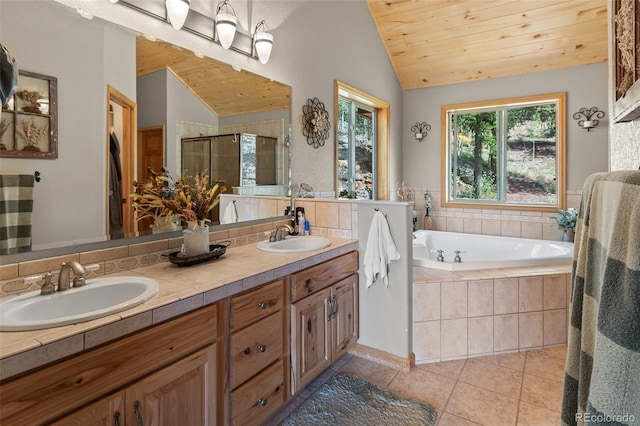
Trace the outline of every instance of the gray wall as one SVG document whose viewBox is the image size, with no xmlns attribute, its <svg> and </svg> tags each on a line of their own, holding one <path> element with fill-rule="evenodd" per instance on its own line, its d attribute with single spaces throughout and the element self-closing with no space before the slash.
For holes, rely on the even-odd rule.
<svg viewBox="0 0 640 426">
<path fill-rule="evenodd" d="M 578 126 L 572 115 L 582 107 L 596 107 L 606 110 L 608 101 L 607 92 L 607 63 L 573 67 L 442 86 L 404 91 L 403 96 L 403 178 L 410 187 L 440 187 L 441 137 L 441 105 L 559 92 L 567 92 L 567 189 L 581 189 L 585 179 L 592 173 L 606 171 L 608 167 L 608 116 L 601 120 L 598 127 L 588 132 Z M 426 121 L 432 126 L 432 130 L 422 142 L 416 141 L 410 129 L 415 123 Z"/>
</svg>

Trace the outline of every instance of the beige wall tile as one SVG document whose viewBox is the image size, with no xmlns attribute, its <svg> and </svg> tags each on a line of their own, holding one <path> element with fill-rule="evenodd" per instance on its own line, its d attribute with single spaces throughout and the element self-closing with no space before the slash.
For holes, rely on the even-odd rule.
<svg viewBox="0 0 640 426">
<path fill-rule="evenodd" d="M 504 236 L 521 238 L 521 223 L 518 221 L 514 221 L 508 220 L 506 221 L 502 220 L 501 223 L 501 235 Z"/>
<path fill-rule="evenodd" d="M 494 351 L 499 352 L 501 351 L 514 350 L 519 348 L 519 337 L 518 314 L 512 314 L 508 315 L 498 315 L 494 316 Z"/>
<path fill-rule="evenodd" d="M 18 263 L 19 276 L 31 275 L 43 273 L 51 271 L 52 273 L 59 270 L 61 262 L 79 261 L 79 256 L 77 253 L 68 255 L 43 259 Z"/>
<path fill-rule="evenodd" d="M 422 283 L 413 285 L 413 314 L 414 322 L 436 320 L 440 320 L 440 304 L 441 300 L 440 287 L 440 282 L 433 282 L 431 283 Z"/>
<path fill-rule="evenodd" d="M 413 324 L 413 350 L 415 354 L 416 360 L 439 360 L 441 357 L 441 344 L 440 340 L 441 336 L 441 321 L 428 321 L 426 322 L 418 322 Z"/>
<path fill-rule="evenodd" d="M 16 263 L 17 264 L 4 265 L 0 265 L 0 280 L 6 280 L 10 279 L 15 278 L 18 276 L 18 264 Z"/>
<path fill-rule="evenodd" d="M 497 314 L 518 313 L 518 292 L 519 286 L 517 278 L 501 278 L 499 279 L 494 279 L 494 313 Z"/>
<path fill-rule="evenodd" d="M 482 219 L 482 235 L 488 235 L 501 236 L 501 221 L 492 219 Z"/>
<path fill-rule="evenodd" d="M 481 219 L 469 218 L 464 218 L 463 221 L 463 232 L 465 233 L 482 234 L 482 221 Z"/>
<path fill-rule="evenodd" d="M 339 207 L 337 202 L 318 202 L 316 205 L 316 215 L 315 220 L 316 226 L 324 227 L 329 228 L 339 228 Z"/>
<path fill-rule="evenodd" d="M 553 276 L 545 276 L 543 280 L 543 306 L 545 310 L 566 308 L 567 306 L 566 275 L 555 275 Z"/>
<path fill-rule="evenodd" d="M 339 228 L 341 229 L 348 230 L 352 230 L 351 224 L 352 216 L 352 212 L 351 203 L 347 202 L 338 202 L 339 220 Z"/>
<path fill-rule="evenodd" d="M 541 311 L 543 307 L 543 277 L 519 277 L 519 312 Z"/>
<path fill-rule="evenodd" d="M 482 280 L 478 281 L 468 281 L 468 316 L 473 317 L 491 315 L 493 314 L 494 308 L 493 280 Z"/>
<path fill-rule="evenodd" d="M 543 345 L 543 312 L 538 312 L 520 313 L 518 318 L 519 324 L 519 349 L 527 348 L 540 347 Z"/>
<path fill-rule="evenodd" d="M 433 230 L 442 231 L 446 231 L 446 217 L 442 216 L 433 216 L 432 219 Z"/>
<path fill-rule="evenodd" d="M 460 233 L 464 231 L 464 228 L 463 219 L 459 217 L 447 217 L 446 224 L 446 228 L 447 232 L 460 232 Z"/>
<path fill-rule="evenodd" d="M 521 238 L 538 239 L 542 239 L 543 235 L 542 228 L 542 224 L 538 222 L 521 222 Z"/>
<path fill-rule="evenodd" d="M 454 281 L 454 282 L 441 283 L 441 319 L 466 318 L 467 316 L 467 281 Z"/>
<path fill-rule="evenodd" d="M 562 231 L 559 230 L 557 224 L 554 222 L 542 223 L 543 229 L 543 239 L 548 240 L 553 240 L 557 241 L 561 240 L 562 236 Z"/>
<path fill-rule="evenodd" d="M 460 356 L 466 356 L 468 353 L 467 339 L 468 325 L 466 317 L 461 319 L 441 320 L 441 355 L 442 359 Z"/>
<path fill-rule="evenodd" d="M 486 316 L 482 317 L 468 318 L 468 355 L 481 354 L 488 354 L 493 352 L 494 344 L 494 316 Z"/>
<path fill-rule="evenodd" d="M 563 344 L 567 342 L 567 309 L 554 310 L 544 311 L 544 329 L 543 327 L 544 332 L 543 341 L 544 345 L 548 345 Z"/>
</svg>

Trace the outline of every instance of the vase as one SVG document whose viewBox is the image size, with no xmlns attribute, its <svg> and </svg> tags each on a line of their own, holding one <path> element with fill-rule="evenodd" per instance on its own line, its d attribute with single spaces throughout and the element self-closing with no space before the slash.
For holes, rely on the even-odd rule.
<svg viewBox="0 0 640 426">
<path fill-rule="evenodd" d="M 183 230 L 184 243 L 185 251 L 187 256 L 193 256 L 205 253 L 209 253 L 210 250 L 209 245 L 209 227 L 205 224 L 200 224 Z"/>
<path fill-rule="evenodd" d="M 564 242 L 574 242 L 574 233 L 573 229 L 569 228 L 564 228 L 563 231 L 564 229 L 562 240 Z"/>
</svg>

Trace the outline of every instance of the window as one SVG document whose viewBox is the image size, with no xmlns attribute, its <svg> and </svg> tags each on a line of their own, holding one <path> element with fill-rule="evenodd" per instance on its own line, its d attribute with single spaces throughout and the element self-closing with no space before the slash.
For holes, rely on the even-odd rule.
<svg viewBox="0 0 640 426">
<path fill-rule="evenodd" d="M 517 209 L 526 210 L 554 210 L 565 207 L 565 93 L 553 94 L 446 106 L 442 106 L 443 130 L 443 182 L 443 206 L 448 207 Z"/>
<path fill-rule="evenodd" d="M 388 199 L 388 142 L 389 104 L 381 100 L 340 82 L 336 81 L 335 91 L 336 152 L 336 192 L 337 196 L 364 199 L 375 199 L 379 200 Z"/>
<path fill-rule="evenodd" d="M 376 113 L 375 109 L 340 96 L 338 102 L 338 180 L 339 195 L 344 195 L 349 192 L 354 193 L 357 199 L 373 199 L 374 192 L 375 148 L 376 135 L 375 128 Z"/>
</svg>

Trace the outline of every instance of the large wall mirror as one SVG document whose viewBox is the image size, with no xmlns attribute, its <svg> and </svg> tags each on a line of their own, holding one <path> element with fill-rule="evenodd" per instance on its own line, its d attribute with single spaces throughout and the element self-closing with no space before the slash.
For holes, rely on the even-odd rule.
<svg viewBox="0 0 640 426">
<path fill-rule="evenodd" d="M 125 224 L 120 235 L 110 232 L 108 210 L 110 135 L 115 134 L 119 143 L 121 165 L 130 175 L 124 184 L 123 195 L 133 191 L 132 181 L 146 179 L 149 168 L 165 167 L 176 179 L 189 167 L 183 155 L 184 140 L 229 136 L 229 143 L 218 143 L 214 148 L 221 150 L 228 145 L 239 147 L 244 135 L 261 137 L 269 143 L 268 162 L 269 172 L 240 170 L 237 181 L 216 174 L 217 170 L 207 170 L 214 180 L 226 180 L 228 193 L 252 194 L 249 187 L 262 186 L 260 194 L 281 198 L 289 183 L 289 139 L 291 90 L 289 86 L 236 68 L 193 51 L 142 35 L 97 18 L 85 19 L 73 10 L 56 2 L 24 1 L 0 3 L 0 39 L 16 59 L 20 69 L 54 76 L 58 79 L 59 155 L 57 160 L 2 159 L 2 174 L 41 173 L 42 179 L 35 187 L 32 232 L 32 251 L 104 241 L 120 238 L 137 238 L 150 232 L 134 223 Z M 256 164 L 239 155 L 237 161 L 255 169 Z M 189 152 L 189 164 L 197 164 L 197 153 Z M 268 176 L 251 180 L 245 176 Z M 132 209 L 125 205 L 125 213 Z M 199 170 L 187 170 L 194 174 Z"/>
</svg>

